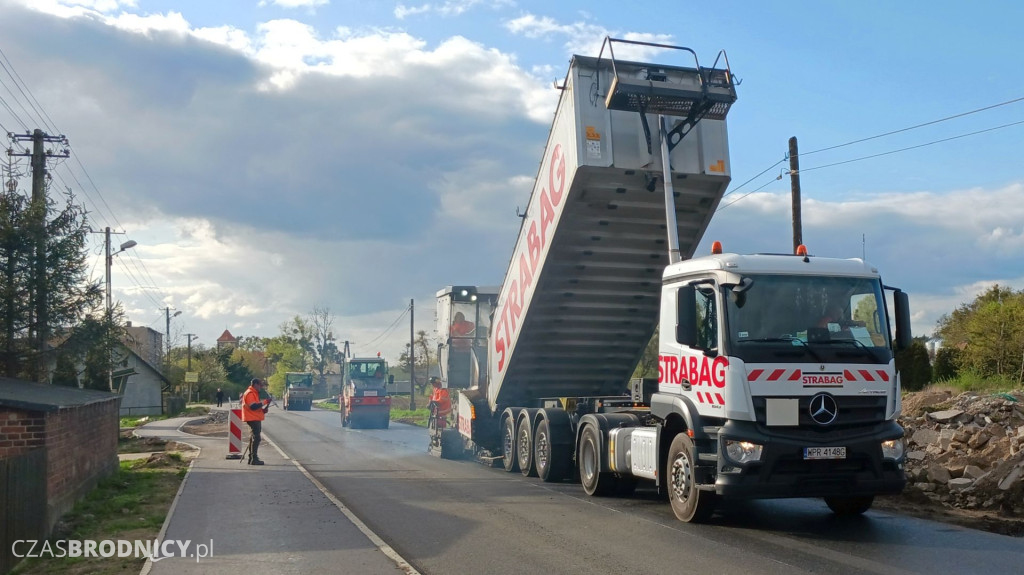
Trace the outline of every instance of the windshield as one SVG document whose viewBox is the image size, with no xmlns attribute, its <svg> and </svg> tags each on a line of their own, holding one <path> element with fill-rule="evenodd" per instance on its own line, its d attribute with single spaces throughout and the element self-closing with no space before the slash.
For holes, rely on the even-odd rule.
<svg viewBox="0 0 1024 575">
<path fill-rule="evenodd" d="M 366 379 L 377 378 L 384 379 L 387 375 L 387 369 L 386 362 L 382 361 L 352 362 L 349 365 L 349 375 L 350 379 Z"/>
<path fill-rule="evenodd" d="M 751 275 L 749 288 L 739 294 L 733 294 L 726 288 L 728 334 L 731 354 L 749 362 L 769 362 L 798 354 L 807 356 L 807 361 L 861 363 L 887 363 L 892 356 L 888 336 L 889 332 L 880 280 L 868 278 L 831 277 L 784 275 Z"/>
</svg>

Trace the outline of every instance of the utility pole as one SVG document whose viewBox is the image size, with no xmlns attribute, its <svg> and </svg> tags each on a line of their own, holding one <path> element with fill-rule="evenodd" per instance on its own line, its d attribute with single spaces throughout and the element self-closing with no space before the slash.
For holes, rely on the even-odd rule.
<svg viewBox="0 0 1024 575">
<path fill-rule="evenodd" d="M 33 269 L 33 310 L 35 319 L 29 333 L 38 352 L 38 357 L 33 367 L 33 378 L 39 382 L 46 382 L 46 351 L 49 334 L 48 292 L 47 288 L 46 247 L 47 242 L 46 229 L 47 204 L 46 199 L 46 160 L 52 157 L 70 157 L 65 136 L 49 136 L 39 129 L 35 129 L 32 134 L 12 135 L 14 141 L 32 141 L 33 147 L 32 152 L 14 153 L 12 149 L 7 152 L 11 156 L 27 156 L 31 158 L 32 178 L 32 195 L 30 207 L 33 221 L 32 232 L 35 242 L 35 259 Z M 48 143 L 57 143 L 62 145 L 63 149 L 56 153 L 43 147 Z"/>
<path fill-rule="evenodd" d="M 169 356 L 171 348 L 170 327 L 170 321 L 172 317 L 176 317 L 182 313 L 181 311 L 176 311 L 172 316 L 170 312 L 172 308 L 168 307 L 164 309 L 166 316 L 166 349 L 164 365 L 165 363 L 165 375 L 169 372 L 170 362 L 170 358 Z"/>
<path fill-rule="evenodd" d="M 799 159 L 797 140 L 796 136 L 789 139 L 789 152 L 792 200 L 793 252 L 795 254 L 798 246 L 803 243 L 802 236 L 801 203 L 801 194 L 799 174 Z"/>
<path fill-rule="evenodd" d="M 409 354 L 410 368 L 410 409 L 411 411 L 416 409 L 415 398 L 415 354 L 414 349 L 415 345 L 414 326 L 414 300 L 410 299 L 410 350 Z"/>
<path fill-rule="evenodd" d="M 187 368 L 186 373 L 191 373 L 191 342 L 193 337 L 196 337 L 196 335 L 191 333 L 186 334 L 187 340 Z M 188 386 L 188 401 L 192 401 L 192 393 L 194 386 L 191 381 Z"/>
</svg>

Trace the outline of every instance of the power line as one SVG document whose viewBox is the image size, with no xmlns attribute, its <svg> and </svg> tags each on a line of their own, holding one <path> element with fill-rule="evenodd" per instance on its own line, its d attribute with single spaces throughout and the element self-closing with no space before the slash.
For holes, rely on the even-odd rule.
<svg viewBox="0 0 1024 575">
<path fill-rule="evenodd" d="M 801 173 L 850 163 L 897 153 L 929 146 L 997 130 L 1018 125 L 1024 124 L 1023 120 L 986 129 L 941 139 L 921 144 L 852 159 L 814 167 L 810 168 L 801 169 Z"/>
<path fill-rule="evenodd" d="M 762 189 L 766 187 L 775 181 L 781 180 L 781 175 L 774 179 L 767 182 L 761 186 L 737 198 L 725 205 L 721 205 L 716 209 L 716 213 L 721 211 L 740 201 Z"/>
<path fill-rule="evenodd" d="M 52 129 L 54 133 L 61 133 L 56 128 L 55 124 L 35 97 L 27 85 L 14 68 L 12 64 L 1 48 L 0 51 L 0 55 L 10 68 L 11 72 L 8 72 L 9 76 L 12 72 L 17 79 L 16 84 L 17 86 L 19 81 L 21 86 L 22 84 L 31 98 L 30 103 L 34 102 L 42 112 L 40 119 L 44 116 L 47 121 L 48 119 L 50 123 L 48 126 L 44 120 L 43 124 L 49 129 Z M 21 91 L 20 85 L 18 90 Z M 21 92 L 24 96 L 24 91 Z"/>
<path fill-rule="evenodd" d="M 784 158 L 775 163 L 753 177 L 723 195 L 723 198 L 729 196 L 753 181 L 773 168 L 786 161 L 788 159 L 784 157 Z"/>
<path fill-rule="evenodd" d="M 379 335 L 368 342 L 360 346 L 363 347 L 371 347 L 387 338 L 397 327 L 401 321 L 410 311 L 410 307 L 406 307 L 400 315 Z"/>
<path fill-rule="evenodd" d="M 916 129 L 985 111 L 999 107 L 1019 102 L 1024 101 L 1024 97 L 1019 97 L 1014 99 L 942 118 L 908 127 L 899 129 L 837 145 L 801 153 L 800 155 L 804 156 L 848 146 Z"/>
<path fill-rule="evenodd" d="M 995 104 L 948 116 L 938 119 L 860 139 L 799 154 L 801 156 L 832 150 L 932 125 L 1000 107 L 1024 101 L 1024 96 Z M 809 168 L 802 168 L 801 173 L 898 153 L 966 137 L 976 135 L 1022 124 L 1023 120 L 981 130 L 880 153 Z M 729 196 L 788 159 L 788 155 L 781 160 L 770 166 L 745 182 L 723 195 L 723 198 Z M 718 211 L 726 208 L 769 185 L 772 181 L 776 181 L 782 178 L 778 177 L 756 189 L 723 206 L 719 206 Z"/>
</svg>

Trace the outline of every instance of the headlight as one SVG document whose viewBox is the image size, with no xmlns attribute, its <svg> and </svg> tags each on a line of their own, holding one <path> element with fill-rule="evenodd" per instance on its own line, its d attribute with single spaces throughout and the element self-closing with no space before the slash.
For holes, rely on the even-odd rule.
<svg viewBox="0 0 1024 575">
<path fill-rule="evenodd" d="M 895 439 L 881 442 L 883 458 L 892 459 L 899 461 L 903 458 L 905 451 L 905 445 L 903 439 Z"/>
<path fill-rule="evenodd" d="M 725 455 L 732 461 L 739 464 L 744 464 L 760 460 L 763 449 L 762 445 L 744 441 L 738 441 L 725 439 Z"/>
</svg>

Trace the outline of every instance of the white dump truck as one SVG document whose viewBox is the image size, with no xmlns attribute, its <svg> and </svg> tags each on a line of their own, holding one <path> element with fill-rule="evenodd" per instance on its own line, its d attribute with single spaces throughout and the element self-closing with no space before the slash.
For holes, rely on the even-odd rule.
<svg viewBox="0 0 1024 575">
<path fill-rule="evenodd" d="M 725 118 L 736 97 L 734 78 L 723 52 L 711 67 L 702 67 L 690 49 L 608 38 L 598 58 L 576 56 L 572 59 L 526 216 L 501 289 L 451 285 L 436 294 L 442 380 L 451 389 L 458 421 L 437 450 L 443 458 L 470 455 L 549 482 L 578 477 L 588 495 L 630 495 L 641 480 L 657 486 L 681 521 L 706 520 L 720 498 L 820 497 L 838 514 L 864 513 L 878 494 L 898 493 L 905 486 L 903 430 L 896 424 L 901 396 L 893 350 L 910 344 L 908 298 L 904 292 L 884 285 L 877 270 L 861 260 L 816 257 L 807 253 L 746 255 L 724 253 L 717 244 L 711 255 L 691 258 L 731 179 Z M 685 65 L 639 63 L 616 58 L 613 49 L 638 45 L 693 59 Z M 658 328 L 658 380 L 630 380 L 630 376 Z"/>
</svg>

